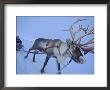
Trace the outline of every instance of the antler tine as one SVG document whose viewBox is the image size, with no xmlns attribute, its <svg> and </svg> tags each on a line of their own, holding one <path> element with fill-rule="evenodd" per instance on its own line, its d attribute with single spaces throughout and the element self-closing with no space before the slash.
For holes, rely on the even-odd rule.
<svg viewBox="0 0 110 90">
<path fill-rule="evenodd" d="M 94 27 L 92 27 L 92 30 L 91 28 L 90 32 L 94 32 Z"/>
<path fill-rule="evenodd" d="M 75 24 L 81 21 L 88 20 L 86 19 L 78 19 L 77 21 L 73 22 L 73 23 L 68 30 L 63 30 L 65 31 L 69 31 L 72 39 L 72 41 L 76 42 L 79 41 L 79 44 L 81 40 L 84 36 L 85 38 L 85 35 L 80 38 L 79 39 L 75 41 L 75 35 L 82 30 L 85 32 L 87 31 L 89 26 L 88 25 L 87 29 L 84 29 L 84 31 L 82 25 L 78 27 L 80 27 L 81 28 L 77 31 L 74 31 L 73 28 Z"/>
<path fill-rule="evenodd" d="M 94 47 L 89 47 L 87 48 L 80 46 L 81 48 L 84 52 L 84 54 L 85 54 L 89 53 L 87 52 L 94 53 Z"/>
<path fill-rule="evenodd" d="M 79 22 L 79 21 L 83 21 L 88 19 L 79 19 L 73 23 L 72 26 L 75 26 L 73 25 Z"/>
<path fill-rule="evenodd" d="M 79 44 L 82 46 L 92 44 L 94 43 L 94 38 L 93 38 L 87 42 L 83 44 Z"/>
<path fill-rule="evenodd" d="M 80 40 L 86 36 L 91 34 L 95 34 L 92 32 L 88 32 L 88 33 L 81 36 L 76 40 L 76 42 Z"/>
<path fill-rule="evenodd" d="M 82 25 L 79 27 L 80 31 L 82 30 L 85 34 L 86 34 L 88 30 L 89 26 L 88 24 L 87 28 L 83 28 Z"/>
<path fill-rule="evenodd" d="M 89 28 L 88 30 L 89 25 L 87 28 L 83 28 L 81 25 L 79 30 L 81 31 L 81 29 L 84 33 L 84 35 L 80 36 L 76 41 L 77 43 L 80 39 L 81 42 L 81 39 L 89 35 L 94 34 L 93 30 L 95 29 L 92 29 L 89 31 L 88 32 Z"/>
<path fill-rule="evenodd" d="M 68 31 L 70 32 L 71 37 L 73 41 L 75 41 L 75 37 L 76 33 L 77 33 L 81 30 L 74 32 L 73 27 L 76 23 L 81 22 L 79 21 L 88 20 L 86 19 L 79 19 L 73 23 L 70 27 Z"/>
<path fill-rule="evenodd" d="M 75 35 L 73 31 L 73 30 L 72 26 L 69 30 L 72 40 L 74 41 Z"/>
</svg>

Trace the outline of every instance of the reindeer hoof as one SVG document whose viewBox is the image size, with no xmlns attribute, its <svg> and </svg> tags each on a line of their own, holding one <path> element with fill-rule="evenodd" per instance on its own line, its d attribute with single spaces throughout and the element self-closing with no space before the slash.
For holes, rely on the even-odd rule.
<svg viewBox="0 0 110 90">
<path fill-rule="evenodd" d="M 45 73 L 44 72 L 43 68 L 42 70 L 41 68 L 41 74 Z"/>
<path fill-rule="evenodd" d="M 34 64 L 36 61 L 33 61 Z"/>
<path fill-rule="evenodd" d="M 28 56 L 23 57 L 26 59 Z"/>
<path fill-rule="evenodd" d="M 57 74 L 61 74 L 60 70 L 58 73 L 57 71 Z"/>
</svg>

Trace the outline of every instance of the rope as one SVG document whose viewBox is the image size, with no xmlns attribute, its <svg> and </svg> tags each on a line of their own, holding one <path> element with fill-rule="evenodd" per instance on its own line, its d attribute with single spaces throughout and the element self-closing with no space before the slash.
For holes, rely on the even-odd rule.
<svg viewBox="0 0 110 90">
<path fill-rule="evenodd" d="M 29 52 L 32 53 L 40 54 L 44 54 L 46 53 L 34 52 Z M 24 50 L 18 50 L 20 51 L 27 52 L 29 51 Z"/>
<path fill-rule="evenodd" d="M 73 57 L 72 57 L 71 57 L 70 61 L 65 65 L 62 67 L 61 71 L 68 66 L 71 62 Z M 72 53 L 70 52 L 69 48 L 67 49 L 71 55 L 72 56 Z"/>
<path fill-rule="evenodd" d="M 70 61 L 65 65 L 61 68 L 61 71 L 65 68 L 71 63 L 72 59 L 70 59 Z"/>
</svg>

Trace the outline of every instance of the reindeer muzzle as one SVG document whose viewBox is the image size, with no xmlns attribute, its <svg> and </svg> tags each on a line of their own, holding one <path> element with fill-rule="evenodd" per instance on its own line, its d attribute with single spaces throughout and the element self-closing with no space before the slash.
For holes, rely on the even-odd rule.
<svg viewBox="0 0 110 90">
<path fill-rule="evenodd" d="M 86 61 L 84 57 L 82 56 L 79 57 L 79 62 L 80 64 L 84 64 Z"/>
</svg>

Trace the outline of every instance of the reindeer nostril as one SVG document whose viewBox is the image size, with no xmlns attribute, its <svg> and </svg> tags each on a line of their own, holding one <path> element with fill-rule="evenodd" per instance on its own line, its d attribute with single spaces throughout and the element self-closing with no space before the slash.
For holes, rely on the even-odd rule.
<svg viewBox="0 0 110 90">
<path fill-rule="evenodd" d="M 81 61 L 81 64 L 84 64 L 85 62 L 85 60 Z"/>
<path fill-rule="evenodd" d="M 80 55 L 79 60 L 81 64 L 85 63 L 86 60 L 85 59 L 82 55 L 81 57 Z"/>
</svg>

